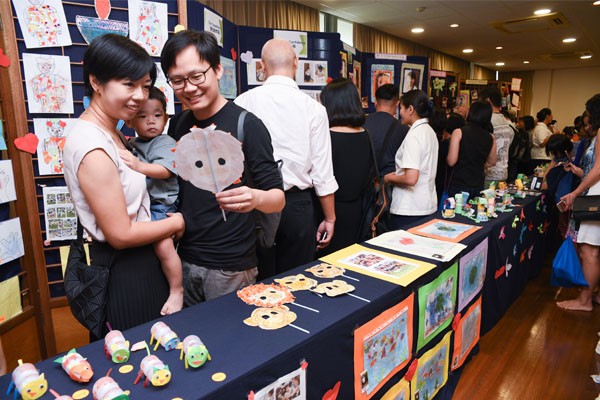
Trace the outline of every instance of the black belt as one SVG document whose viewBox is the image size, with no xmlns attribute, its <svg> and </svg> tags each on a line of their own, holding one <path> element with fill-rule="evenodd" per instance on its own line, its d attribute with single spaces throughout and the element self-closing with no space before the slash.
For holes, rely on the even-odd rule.
<svg viewBox="0 0 600 400">
<path fill-rule="evenodd" d="M 285 194 L 300 193 L 304 192 L 308 192 L 312 190 L 312 188 L 302 189 L 297 188 L 299 187 L 293 186 L 291 188 L 285 191 Z"/>
</svg>

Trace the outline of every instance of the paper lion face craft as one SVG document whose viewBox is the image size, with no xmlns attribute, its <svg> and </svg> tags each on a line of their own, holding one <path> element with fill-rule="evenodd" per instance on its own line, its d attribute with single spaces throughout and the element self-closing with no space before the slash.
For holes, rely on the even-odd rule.
<svg viewBox="0 0 600 400">
<path fill-rule="evenodd" d="M 297 317 L 295 313 L 289 310 L 287 306 L 282 305 L 272 308 L 258 308 L 253 311 L 250 317 L 242 321 L 247 325 L 267 330 L 272 330 L 282 328 L 295 321 Z"/>
<path fill-rule="evenodd" d="M 222 131 L 206 129 L 192 128 L 189 133 L 183 136 L 178 143 L 175 153 L 175 164 L 180 177 L 200 189 L 216 193 L 231 185 L 241 177 L 244 167 L 244 157 L 241 144 L 236 138 Z"/>
<path fill-rule="evenodd" d="M 283 279 L 275 279 L 275 281 L 281 285 L 287 287 L 291 291 L 305 290 L 309 290 L 316 286 L 318 282 L 315 280 L 307 277 L 302 274 L 297 274 L 299 275 L 294 275 L 282 278 Z"/>
<path fill-rule="evenodd" d="M 285 287 L 273 284 L 267 285 L 261 283 L 259 284 L 251 285 L 237 291 L 238 297 L 247 304 L 262 307 L 275 307 L 285 303 L 293 302 L 295 298 L 291 293 L 289 289 Z"/>
<path fill-rule="evenodd" d="M 355 290 L 355 287 L 341 280 L 333 280 L 335 281 L 319 284 L 313 291 L 317 293 L 325 294 L 330 297 L 334 297 L 343 294 L 348 293 Z"/>
<path fill-rule="evenodd" d="M 312 273 L 316 276 L 320 278 L 331 278 L 342 275 L 345 271 L 343 268 L 328 264 L 322 263 L 305 270 Z"/>
</svg>

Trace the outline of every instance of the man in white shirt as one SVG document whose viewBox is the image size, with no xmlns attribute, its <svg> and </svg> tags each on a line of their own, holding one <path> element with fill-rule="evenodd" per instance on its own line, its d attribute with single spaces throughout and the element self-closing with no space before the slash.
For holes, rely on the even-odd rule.
<svg viewBox="0 0 600 400">
<path fill-rule="evenodd" d="M 259 267 L 259 276 L 264 279 L 275 272 L 280 273 L 313 260 L 315 248 L 322 248 L 328 245 L 334 233 L 335 216 L 334 203 L 334 193 L 338 188 L 333 172 L 328 116 L 324 107 L 319 103 L 300 91 L 294 79 L 298 65 L 298 61 L 295 51 L 289 42 L 279 39 L 271 39 L 263 46 L 261 64 L 267 78 L 263 85 L 244 93 L 235 99 L 235 103 L 257 115 L 267 127 L 271 136 L 275 160 L 283 160 L 282 171 L 286 202 L 275 241 L 275 271 L 268 272 L 268 252 L 262 251 Z M 319 199 L 324 215 L 324 219 L 315 230 L 312 194 L 313 189 Z M 261 260 L 263 265 L 261 272 Z"/>
<path fill-rule="evenodd" d="M 548 126 L 553 120 L 552 111 L 548 108 L 542 108 L 537 114 L 537 123 L 532 134 L 532 140 L 531 159 L 530 170 L 534 171 L 536 167 L 541 164 L 548 163 L 552 158 L 546 154 L 545 147 L 552 133 Z"/>
<path fill-rule="evenodd" d="M 482 101 L 487 101 L 491 104 L 493 112 L 491 122 L 493 129 L 493 134 L 496 140 L 497 152 L 497 161 L 495 165 L 485 169 L 485 187 L 492 181 L 503 181 L 507 180 L 508 176 L 509 149 L 514 137 L 514 132 L 500 111 L 502 106 L 502 97 L 500 91 L 497 87 L 488 86 L 484 88 L 479 96 Z"/>
</svg>

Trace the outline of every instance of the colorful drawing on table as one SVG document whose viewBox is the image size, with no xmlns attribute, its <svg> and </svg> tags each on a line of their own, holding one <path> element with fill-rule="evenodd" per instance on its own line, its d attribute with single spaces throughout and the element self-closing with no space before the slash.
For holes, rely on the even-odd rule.
<svg viewBox="0 0 600 400">
<path fill-rule="evenodd" d="M 66 140 L 66 133 L 69 127 L 73 125 L 74 120 L 67 118 L 34 118 L 33 121 L 35 134 L 39 139 L 37 150 L 39 175 L 54 175 L 63 173 L 63 151 Z"/>
<path fill-rule="evenodd" d="M 301 60 L 296 71 L 295 80 L 298 85 L 303 86 L 324 86 L 327 84 L 328 70 L 328 65 L 327 61 L 317 61 Z"/>
<path fill-rule="evenodd" d="M 0 160 L 0 204 L 9 202 L 17 199 L 15 187 L 15 182 L 12 164 L 12 160 Z"/>
<path fill-rule="evenodd" d="M 150 345 L 152 345 L 153 340 L 157 340 L 154 350 L 155 351 L 161 343 L 167 352 L 176 348 L 180 342 L 180 340 L 176 333 L 167 325 L 163 321 L 158 321 L 152 325 L 151 330 L 151 334 Z"/>
<path fill-rule="evenodd" d="M 244 323 L 249 326 L 256 327 L 266 330 L 275 330 L 287 326 L 296 320 L 297 316 L 294 312 L 290 311 L 288 307 L 283 305 L 268 308 L 264 307 L 258 308 L 254 310 L 249 318 L 244 319 Z"/>
<path fill-rule="evenodd" d="M 454 347 L 452 359 L 451 369 L 454 370 L 462 366 L 469 353 L 479 340 L 480 335 L 481 313 L 481 296 L 465 313 L 456 326 L 454 340 Z"/>
<path fill-rule="evenodd" d="M 103 19 L 86 16 L 77 15 L 75 18 L 77 27 L 86 43 L 90 44 L 96 37 L 109 33 L 117 34 L 123 36 L 128 36 L 129 24 L 125 21 Z"/>
<path fill-rule="evenodd" d="M 46 234 L 46 241 L 57 240 L 72 240 L 77 238 L 77 217 L 74 206 L 72 202 L 71 196 L 66 186 L 47 186 L 42 188 Z"/>
<path fill-rule="evenodd" d="M 457 243 L 448 242 L 412 234 L 403 230 L 387 232 L 367 241 L 367 243 L 389 249 L 420 256 L 445 262 L 450 261 L 468 246 Z"/>
<path fill-rule="evenodd" d="M 129 37 L 143 48 L 152 56 L 160 57 L 161 52 L 164 45 L 168 38 L 168 8 L 167 4 L 155 2 L 135 0 L 128 0 L 129 20 Z"/>
<path fill-rule="evenodd" d="M 22 55 L 28 103 L 28 111 L 31 113 L 50 113 L 73 114 L 73 101 L 70 66 L 70 60 L 68 56 L 57 56 L 23 53 Z"/>
<path fill-rule="evenodd" d="M 407 365 L 411 358 L 413 327 L 414 293 L 398 304 L 388 309 L 354 331 L 354 391 L 356 400 L 367 400 L 377 393 L 380 388 L 384 386 L 391 377 Z"/>
<path fill-rule="evenodd" d="M 165 96 L 167 105 L 166 110 L 167 110 L 167 114 L 171 115 L 175 114 L 174 96 L 174 92 L 172 87 L 167 83 L 167 80 L 160 63 L 156 63 L 157 72 L 157 76 L 155 84 L 155 87 L 162 91 Z"/>
<path fill-rule="evenodd" d="M 55 399 L 53 400 L 74 400 L 74 398 L 68 395 L 62 395 L 62 396 L 52 389 L 49 389 L 50 393 L 55 396 Z"/>
<path fill-rule="evenodd" d="M 110 358 L 112 362 L 120 364 L 128 361 L 130 356 L 130 352 L 129 348 L 130 344 L 129 341 L 125 340 L 124 336 L 121 331 L 117 330 L 111 330 L 105 335 L 104 351 L 108 359 Z"/>
<path fill-rule="evenodd" d="M 370 78 L 371 88 L 370 94 L 372 104 L 375 102 L 375 93 L 378 88 L 386 84 L 394 84 L 394 65 L 390 64 L 371 64 Z"/>
<path fill-rule="evenodd" d="M 221 94 L 227 99 L 234 99 L 237 97 L 236 66 L 236 62 L 232 60 L 222 56 L 220 56 L 220 59 L 223 70 L 222 76 L 219 82 L 219 90 Z"/>
<path fill-rule="evenodd" d="M 161 361 L 157 356 L 151 354 L 148 346 L 146 345 L 147 356 L 143 358 L 140 364 L 140 371 L 134 382 L 136 386 L 141 377 L 145 376 L 143 387 L 146 387 L 149 381 L 154 386 L 164 386 L 170 382 L 172 376 L 168 366 Z"/>
<path fill-rule="evenodd" d="M 310 290 L 316 286 L 319 283 L 315 280 L 307 277 L 302 274 L 288 276 L 280 279 L 275 279 L 275 283 L 276 282 L 281 285 L 287 287 L 291 291 L 306 290 Z"/>
<path fill-rule="evenodd" d="M 6 393 L 8 396 L 14 388 L 15 391 L 13 399 L 16 400 L 17 396 L 18 392 L 24 400 L 32 400 L 37 399 L 44 395 L 49 387 L 43 373 L 40 375 L 36 367 L 30 363 L 23 363 L 21 359 L 17 361 L 19 365 L 13 370 L 11 382 Z"/>
<path fill-rule="evenodd" d="M 479 293 L 484 284 L 487 268 L 488 238 L 486 238 L 474 248 L 466 255 L 460 258 L 459 266 L 458 311 L 462 311 L 465 306 Z"/>
<path fill-rule="evenodd" d="M 411 400 L 430 400 L 437 394 L 439 390 L 446 382 L 448 378 L 450 343 L 450 338 L 451 332 L 448 332 L 440 342 L 434 347 L 425 353 L 419 359 L 416 373 L 411 382 Z"/>
<path fill-rule="evenodd" d="M 380 251 L 367 248 L 357 244 L 353 245 L 321 258 L 321 261 L 358 272 L 373 277 L 381 279 L 403 286 L 407 286 L 416 279 L 435 267 L 435 265 L 421 261 L 394 255 Z"/>
<path fill-rule="evenodd" d="M 334 297 L 354 291 L 355 287 L 342 280 L 333 280 L 335 281 L 322 283 L 316 286 L 312 291 L 321 294 L 325 294 L 330 297 Z"/>
<path fill-rule="evenodd" d="M 77 382 L 86 383 L 90 381 L 93 375 L 93 371 L 91 366 L 87 359 L 77 353 L 75 348 L 73 348 L 65 355 L 54 360 L 55 363 L 59 363 L 72 380 Z"/>
<path fill-rule="evenodd" d="M 237 291 L 237 296 L 247 304 L 262 307 L 274 307 L 279 306 L 285 303 L 292 303 L 295 299 L 288 288 L 280 285 L 272 284 L 268 285 L 261 283 L 245 287 Z"/>
<path fill-rule="evenodd" d="M 21 313 L 22 309 L 19 276 L 17 275 L 0 282 L 0 314 L 4 319 L 4 321 L 0 320 L 0 324 Z"/>
<path fill-rule="evenodd" d="M 424 64 L 419 64 L 403 63 L 401 67 L 401 79 L 402 81 L 400 87 L 403 93 L 413 90 L 421 90 L 423 87 Z"/>
<path fill-rule="evenodd" d="M 383 396 L 381 400 L 410 400 L 410 384 L 407 380 L 403 378 L 396 384 L 389 389 Z"/>
<path fill-rule="evenodd" d="M 181 347 L 180 360 L 184 359 L 185 368 L 188 369 L 188 367 L 197 368 L 205 364 L 207 360 L 211 361 L 211 357 L 206 347 L 199 337 L 195 335 L 187 335 L 178 347 Z"/>
<path fill-rule="evenodd" d="M 417 343 L 417 349 L 419 350 L 450 324 L 453 318 L 456 301 L 458 263 L 454 263 L 453 265 L 439 275 L 436 279 L 420 288 L 418 292 L 419 306 L 419 331 Z"/>
<path fill-rule="evenodd" d="M 254 394 L 254 400 L 276 400 L 280 399 L 291 400 L 307 400 L 306 368 L 301 367 L 281 377 L 272 383 L 266 386 Z"/>
<path fill-rule="evenodd" d="M 482 227 L 467 224 L 437 219 L 433 219 L 424 224 L 408 229 L 408 232 L 418 235 L 432 238 L 452 242 L 459 242 L 481 228 Z"/>
<path fill-rule="evenodd" d="M 68 46 L 72 44 L 62 3 L 60 0 L 12 0 L 15 11 L 27 49 Z"/>
<path fill-rule="evenodd" d="M 116 381 L 112 379 L 109 375 L 111 371 L 110 369 L 106 376 L 99 379 L 94 383 L 92 391 L 93 397 L 94 400 L 129 400 L 129 395 L 121 389 Z"/>
<path fill-rule="evenodd" d="M 24 256 L 24 247 L 20 222 L 20 217 L 11 219 L 0 222 L 0 265 Z"/>
</svg>

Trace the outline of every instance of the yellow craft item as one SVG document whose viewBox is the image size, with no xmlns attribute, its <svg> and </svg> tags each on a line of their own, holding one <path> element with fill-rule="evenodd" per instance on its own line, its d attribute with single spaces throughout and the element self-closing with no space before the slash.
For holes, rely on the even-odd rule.
<svg viewBox="0 0 600 400">
<path fill-rule="evenodd" d="M 77 391 L 72 394 L 72 398 L 75 400 L 78 400 L 86 398 L 89 394 L 89 390 L 85 389 L 82 389 Z"/>
<path fill-rule="evenodd" d="M 226 374 L 221 372 L 220 372 L 212 375 L 212 380 L 216 382 L 220 382 L 225 380 L 226 378 Z"/>
<path fill-rule="evenodd" d="M 120 367 L 119 370 L 120 373 L 125 374 L 129 373 L 134 369 L 133 365 L 124 365 Z"/>
</svg>

